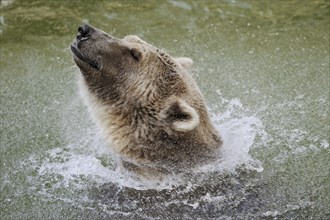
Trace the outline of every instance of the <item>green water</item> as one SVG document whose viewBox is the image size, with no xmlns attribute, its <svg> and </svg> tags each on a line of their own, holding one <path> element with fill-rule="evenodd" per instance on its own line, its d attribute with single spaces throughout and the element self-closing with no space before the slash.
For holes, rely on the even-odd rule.
<svg viewBox="0 0 330 220">
<path fill-rule="evenodd" d="M 2 0 L 0 20 L 1 53 L 0 70 L 1 137 L 0 148 L 0 219 L 199 219 L 330 219 L 330 152 L 329 148 L 330 136 L 329 100 L 330 88 L 330 2 L 326 0 L 310 1 L 305 0 L 287 1 L 240 1 L 236 0 L 212 1 L 129 1 Z M 182 177 L 177 177 L 160 186 L 146 185 L 114 171 L 114 161 L 98 133 L 78 95 L 75 78 L 79 73 L 71 58 L 69 47 L 82 23 L 88 23 L 118 37 L 135 34 L 175 56 L 189 56 L 195 61 L 192 74 L 200 86 L 212 114 L 212 120 L 225 139 L 223 157 L 211 167 L 202 168 L 200 172 Z"/>
</svg>

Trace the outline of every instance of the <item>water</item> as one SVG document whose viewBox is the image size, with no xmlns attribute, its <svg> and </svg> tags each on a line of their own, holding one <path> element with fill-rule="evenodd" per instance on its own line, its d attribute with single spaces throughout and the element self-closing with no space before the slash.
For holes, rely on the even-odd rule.
<svg viewBox="0 0 330 220">
<path fill-rule="evenodd" d="M 329 62 L 330 6 L 329 1 L 181 1 L 80 1 L 2 0 L 0 20 L 1 52 L 1 110 L 0 170 L 1 174 L 0 219 L 272 219 L 330 219 L 329 136 L 329 93 L 330 83 Z M 76 77 L 79 73 L 72 60 L 69 48 L 79 25 L 86 22 L 117 36 L 122 37 L 128 34 L 135 34 L 175 56 L 187 55 L 195 61 L 192 73 L 206 98 L 213 122 L 224 138 L 224 145 L 221 156 L 214 164 L 198 168 L 191 173 L 173 176 L 161 182 L 138 180 L 126 173 L 116 172 L 113 157 L 101 137 L 77 94 Z"/>
</svg>

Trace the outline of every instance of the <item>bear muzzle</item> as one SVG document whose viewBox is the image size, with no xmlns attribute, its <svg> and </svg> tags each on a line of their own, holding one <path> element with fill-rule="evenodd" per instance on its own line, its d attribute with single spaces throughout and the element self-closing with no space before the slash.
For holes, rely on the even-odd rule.
<svg viewBox="0 0 330 220">
<path fill-rule="evenodd" d="M 76 41 L 74 41 L 71 45 L 71 50 L 75 58 L 78 58 L 78 60 L 88 64 L 92 67 L 98 70 L 99 70 L 99 66 L 97 62 L 94 60 L 90 59 L 86 56 L 84 54 L 80 49 L 81 49 L 82 42 L 88 40 L 91 36 L 92 33 L 96 31 L 90 26 L 86 24 L 84 25 L 79 27 L 78 30 L 79 34 L 76 37 Z"/>
</svg>

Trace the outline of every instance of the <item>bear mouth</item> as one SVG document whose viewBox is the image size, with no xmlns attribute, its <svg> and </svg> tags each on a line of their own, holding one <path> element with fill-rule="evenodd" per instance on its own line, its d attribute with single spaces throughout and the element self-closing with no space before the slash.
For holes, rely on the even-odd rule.
<svg viewBox="0 0 330 220">
<path fill-rule="evenodd" d="M 92 67 L 98 70 L 100 69 L 99 64 L 94 60 L 92 60 L 84 56 L 77 47 L 77 44 L 74 42 L 71 46 L 71 50 L 75 57 L 79 59 L 80 61 L 84 61 L 83 62 L 88 64 Z"/>
</svg>

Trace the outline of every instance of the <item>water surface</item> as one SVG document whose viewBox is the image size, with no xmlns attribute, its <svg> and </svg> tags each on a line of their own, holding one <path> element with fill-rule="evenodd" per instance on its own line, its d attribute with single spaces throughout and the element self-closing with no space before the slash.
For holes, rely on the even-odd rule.
<svg viewBox="0 0 330 220">
<path fill-rule="evenodd" d="M 329 99 L 330 77 L 329 66 L 330 2 L 325 0 L 313 1 L 233 1 L 92 1 L 2 0 L 0 20 L 1 54 L 0 68 L 1 114 L 0 171 L 1 175 L 0 196 L 1 219 L 178 219 L 330 219 L 329 136 Z M 159 183 L 139 181 L 125 174 L 116 172 L 113 157 L 97 131 L 77 93 L 76 77 L 79 72 L 72 60 L 69 46 L 76 34 L 77 27 L 83 23 L 88 23 L 119 37 L 135 34 L 175 56 L 190 56 L 194 61 L 193 75 L 204 94 L 215 125 L 224 138 L 222 157 L 214 164 L 199 168 L 193 173 L 171 177 Z"/>
</svg>

